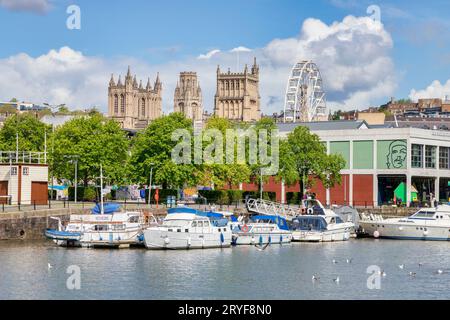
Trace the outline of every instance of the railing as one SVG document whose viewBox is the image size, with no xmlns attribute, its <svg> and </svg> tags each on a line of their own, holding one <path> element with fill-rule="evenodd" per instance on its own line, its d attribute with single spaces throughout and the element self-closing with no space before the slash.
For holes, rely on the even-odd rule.
<svg viewBox="0 0 450 320">
<path fill-rule="evenodd" d="M 299 212 L 298 207 L 294 207 L 287 205 L 270 201 L 258 199 L 249 199 L 246 204 L 248 212 L 256 213 L 262 215 L 278 215 L 283 217 L 289 221 L 298 216 Z"/>
<path fill-rule="evenodd" d="M 47 152 L 42 152 L 20 151 L 18 152 L 14 151 L 0 151 L 0 164 L 15 164 L 19 163 L 38 164 L 47 164 Z"/>
</svg>

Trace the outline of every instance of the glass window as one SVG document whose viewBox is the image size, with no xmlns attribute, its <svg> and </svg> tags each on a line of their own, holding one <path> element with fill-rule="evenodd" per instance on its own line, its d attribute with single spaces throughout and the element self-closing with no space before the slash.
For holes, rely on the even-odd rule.
<svg viewBox="0 0 450 320">
<path fill-rule="evenodd" d="M 425 167 L 428 168 L 436 168 L 436 147 L 434 146 L 426 146 L 425 151 Z"/>
<path fill-rule="evenodd" d="M 23 167 L 23 175 L 29 175 L 29 167 Z"/>
<path fill-rule="evenodd" d="M 209 222 L 208 221 L 204 221 L 203 223 L 203 227 L 209 227 Z"/>
<path fill-rule="evenodd" d="M 197 227 L 203 227 L 203 221 L 198 221 L 197 223 Z"/>
<path fill-rule="evenodd" d="M 422 168 L 423 166 L 422 160 L 423 150 L 423 145 L 412 144 L 411 151 L 411 166 L 414 168 Z"/>
<path fill-rule="evenodd" d="M 197 226 L 197 222 L 195 221 L 191 223 L 193 224 L 190 226 L 195 227 Z"/>
<path fill-rule="evenodd" d="M 449 152 L 449 150 L 450 148 L 446 147 L 440 147 L 439 150 L 439 168 L 442 169 L 450 169 Z"/>
</svg>

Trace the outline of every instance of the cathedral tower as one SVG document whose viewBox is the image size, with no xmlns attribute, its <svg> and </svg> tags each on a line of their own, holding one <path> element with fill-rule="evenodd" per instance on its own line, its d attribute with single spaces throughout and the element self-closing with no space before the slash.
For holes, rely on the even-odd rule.
<svg viewBox="0 0 450 320">
<path fill-rule="evenodd" d="M 175 90 L 174 95 L 174 111 L 183 113 L 186 117 L 194 121 L 202 121 L 203 110 L 202 99 L 202 94 L 200 86 L 198 82 L 197 76 L 196 72 L 181 72 L 180 77 Z"/>
</svg>

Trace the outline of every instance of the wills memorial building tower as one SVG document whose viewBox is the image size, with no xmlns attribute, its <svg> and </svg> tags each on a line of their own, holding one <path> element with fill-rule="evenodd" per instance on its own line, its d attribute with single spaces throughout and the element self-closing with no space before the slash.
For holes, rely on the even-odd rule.
<svg viewBox="0 0 450 320">
<path fill-rule="evenodd" d="M 151 121 L 161 116 L 162 108 L 162 85 L 158 75 L 153 87 L 150 85 L 150 79 L 148 79 L 146 87 L 143 88 L 142 81 L 138 84 L 136 80 L 136 76 L 132 77 L 129 67 L 123 85 L 120 75 L 117 84 L 112 74 L 108 89 L 108 113 L 109 117 L 119 122 L 123 129 L 145 129 Z"/>
<path fill-rule="evenodd" d="M 250 73 L 246 65 L 243 73 L 231 73 L 228 69 L 228 73 L 221 73 L 219 65 L 217 69 L 217 88 L 215 97 L 214 114 L 219 117 L 226 118 L 231 120 L 248 122 L 260 120 L 261 116 L 260 106 L 259 83 L 259 67 L 256 63 L 256 57 Z"/>
</svg>

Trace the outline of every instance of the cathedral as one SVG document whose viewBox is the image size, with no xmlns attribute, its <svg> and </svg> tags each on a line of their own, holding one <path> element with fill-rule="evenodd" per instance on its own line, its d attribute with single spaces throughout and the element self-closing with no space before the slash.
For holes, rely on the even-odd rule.
<svg viewBox="0 0 450 320">
<path fill-rule="evenodd" d="M 162 85 L 158 75 L 152 88 L 149 78 L 144 88 L 142 82 L 137 83 L 136 76 L 132 77 L 129 66 L 128 71 L 123 84 L 120 75 L 116 84 L 112 74 L 108 89 L 108 111 L 109 117 L 119 122 L 123 129 L 129 129 L 133 130 L 146 128 L 151 121 L 161 116 L 162 112 Z"/>
<path fill-rule="evenodd" d="M 216 116 L 236 121 L 252 122 L 260 120 L 261 116 L 260 106 L 259 83 L 259 67 L 256 63 L 256 57 L 250 73 L 246 64 L 243 73 L 231 73 L 229 69 L 227 73 L 221 73 L 219 65 L 217 69 L 217 86 L 215 98 L 214 113 Z"/>
<path fill-rule="evenodd" d="M 196 72 L 181 72 L 174 94 L 174 111 L 183 113 L 187 118 L 191 119 L 195 122 L 197 121 L 201 122 L 203 114 L 202 95 L 201 89 L 198 81 Z"/>
</svg>

